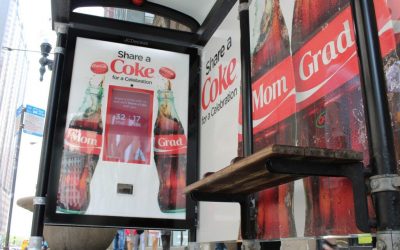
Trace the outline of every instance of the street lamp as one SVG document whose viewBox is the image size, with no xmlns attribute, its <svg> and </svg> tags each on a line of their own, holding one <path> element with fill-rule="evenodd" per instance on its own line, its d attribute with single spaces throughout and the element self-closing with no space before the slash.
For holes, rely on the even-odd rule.
<svg viewBox="0 0 400 250">
<path fill-rule="evenodd" d="M 52 71 L 53 65 L 53 60 L 47 58 L 49 55 L 52 48 L 51 44 L 47 42 L 43 42 L 40 46 L 40 52 L 38 51 L 29 50 L 14 48 L 3 46 L 2 49 L 6 51 L 14 51 L 33 52 L 40 53 L 43 55 L 42 56 L 39 60 L 39 62 L 41 66 L 39 70 L 40 72 L 40 81 L 43 81 L 43 76 L 46 71 L 46 65 L 50 71 Z"/>
<path fill-rule="evenodd" d="M 41 66 L 39 70 L 40 72 L 40 81 L 43 81 L 43 76 L 46 71 L 46 65 L 50 71 L 52 71 L 53 65 L 53 60 L 47 58 L 52 48 L 51 44 L 47 43 L 48 42 L 43 42 L 40 46 L 42 56 L 39 60 L 39 62 Z"/>
</svg>

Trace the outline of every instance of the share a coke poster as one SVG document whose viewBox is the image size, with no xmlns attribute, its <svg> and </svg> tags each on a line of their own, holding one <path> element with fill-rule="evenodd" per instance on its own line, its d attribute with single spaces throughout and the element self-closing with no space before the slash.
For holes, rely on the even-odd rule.
<svg viewBox="0 0 400 250">
<path fill-rule="evenodd" d="M 127 217 L 171 219 L 186 219 L 185 198 L 180 191 L 186 179 L 186 144 L 187 132 L 189 69 L 189 55 L 167 51 L 78 37 L 76 44 L 65 133 L 65 138 L 57 197 L 57 213 Z M 161 119 L 165 127 L 171 124 L 179 128 L 179 139 L 167 134 L 175 132 L 161 130 L 164 136 L 162 142 L 155 142 L 156 128 L 159 134 L 161 125 L 156 125 Z M 155 145 L 164 145 L 165 152 L 161 157 L 155 153 Z M 167 150 L 179 146 L 179 154 Z M 179 166 L 175 166 L 170 157 L 178 159 Z M 166 184 L 174 181 L 180 185 Z M 164 196 L 172 192 L 177 195 Z"/>
<path fill-rule="evenodd" d="M 359 65 L 353 19 L 349 1 L 283 0 L 255 0 L 250 5 L 250 37 L 252 61 L 253 117 L 254 146 L 256 151 L 270 144 L 282 144 L 311 147 L 338 149 L 350 149 L 364 153 L 364 163 L 367 167 L 369 163 L 368 144 L 362 97 Z M 261 240 L 273 240 L 281 238 L 306 237 L 333 235 L 346 235 L 360 233 L 355 223 L 355 212 L 351 183 L 343 178 L 329 178 L 311 177 L 289 184 L 269 189 L 259 193 L 257 203 L 257 238 Z M 390 110 L 395 130 L 399 125 L 399 91 L 400 81 L 399 74 L 398 5 L 389 0 L 374 0 L 380 45 L 389 97 Z M 395 138 L 399 138 L 399 134 L 395 132 Z M 400 154 L 397 148 L 397 159 Z"/>
<path fill-rule="evenodd" d="M 240 69 L 240 39 L 238 13 L 238 4 L 236 4 L 216 31 L 202 51 L 201 66 L 201 104 L 200 145 L 200 179 L 208 172 L 214 172 L 229 165 L 231 160 L 237 156 L 238 134 L 237 120 L 239 113 L 240 85 L 241 78 Z M 197 238 L 199 242 L 223 240 L 233 240 L 237 239 L 239 228 L 239 206 L 235 204 L 221 203 L 201 202 L 199 212 L 199 224 Z"/>
</svg>

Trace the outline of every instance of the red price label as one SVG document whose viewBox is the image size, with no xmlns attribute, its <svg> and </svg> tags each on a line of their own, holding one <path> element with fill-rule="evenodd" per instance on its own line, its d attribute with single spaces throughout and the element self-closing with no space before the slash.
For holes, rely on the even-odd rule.
<svg viewBox="0 0 400 250">
<path fill-rule="evenodd" d="M 108 161 L 132 163 L 145 164 L 150 164 L 151 140 L 152 115 L 153 109 L 153 92 L 146 90 L 113 86 L 110 86 L 109 93 L 106 120 L 105 143 L 103 152 L 103 160 Z"/>
</svg>

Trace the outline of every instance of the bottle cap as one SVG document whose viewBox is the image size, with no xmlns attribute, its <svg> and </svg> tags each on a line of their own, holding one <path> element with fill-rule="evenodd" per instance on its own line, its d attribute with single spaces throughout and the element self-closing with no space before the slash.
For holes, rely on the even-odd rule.
<svg viewBox="0 0 400 250">
<path fill-rule="evenodd" d="M 176 75 L 174 71 L 172 69 L 165 67 L 161 67 L 159 71 L 160 75 L 161 75 L 166 78 L 170 80 L 171 80 L 175 79 Z"/>
</svg>

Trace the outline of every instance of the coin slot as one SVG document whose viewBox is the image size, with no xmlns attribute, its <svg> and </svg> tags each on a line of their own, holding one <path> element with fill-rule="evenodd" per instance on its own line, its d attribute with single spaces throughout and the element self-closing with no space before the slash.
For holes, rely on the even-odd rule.
<svg viewBox="0 0 400 250">
<path fill-rule="evenodd" d="M 133 185 L 131 184 L 126 184 L 118 183 L 117 186 L 117 193 L 122 194 L 127 194 L 132 195 L 133 193 Z"/>
</svg>

